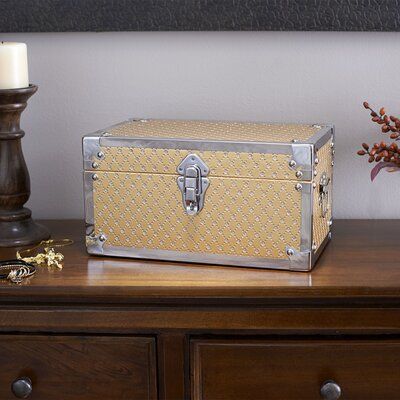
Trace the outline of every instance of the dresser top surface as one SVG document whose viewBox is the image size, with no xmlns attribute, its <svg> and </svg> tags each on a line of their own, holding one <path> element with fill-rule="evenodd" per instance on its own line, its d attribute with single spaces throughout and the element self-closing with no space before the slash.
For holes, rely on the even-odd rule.
<svg viewBox="0 0 400 400">
<path fill-rule="evenodd" d="M 21 285 L 0 281 L 0 302 L 81 302 L 106 303 L 154 302 L 191 300 L 199 302 L 214 300 L 232 302 L 238 301 L 311 300 L 330 298 L 337 299 L 400 299 L 400 261 L 398 247 L 398 239 L 400 231 L 400 220 L 334 220 L 333 238 L 323 253 L 313 271 L 306 273 L 180 263 L 88 256 L 84 246 L 84 223 L 77 220 L 43 221 L 51 231 L 53 239 L 70 238 L 74 240 L 74 244 L 61 250 L 65 256 L 64 267 L 61 271 L 39 267 L 37 275 Z M 0 259 L 15 257 L 15 249 L 0 249 Z"/>
</svg>

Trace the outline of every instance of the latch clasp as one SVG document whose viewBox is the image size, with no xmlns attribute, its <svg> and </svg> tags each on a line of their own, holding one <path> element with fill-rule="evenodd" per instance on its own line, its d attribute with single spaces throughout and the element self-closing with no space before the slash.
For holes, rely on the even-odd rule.
<svg viewBox="0 0 400 400">
<path fill-rule="evenodd" d="M 323 218 L 325 218 L 328 212 L 329 202 L 329 189 L 330 179 L 324 171 L 320 179 L 319 186 L 319 204 L 321 208 L 321 214 Z"/>
<path fill-rule="evenodd" d="M 183 204 L 185 211 L 188 215 L 197 215 L 202 209 L 204 205 L 205 193 L 210 183 L 208 178 L 206 178 L 209 172 L 209 168 L 199 156 L 195 154 L 189 154 L 179 165 L 177 168 L 177 172 L 181 175 L 177 180 L 177 184 L 182 193 Z"/>
</svg>

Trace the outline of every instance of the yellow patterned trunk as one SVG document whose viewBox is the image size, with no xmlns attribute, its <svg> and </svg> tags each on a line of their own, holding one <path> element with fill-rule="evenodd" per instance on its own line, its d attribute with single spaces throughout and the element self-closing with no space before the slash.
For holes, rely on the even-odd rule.
<svg viewBox="0 0 400 400">
<path fill-rule="evenodd" d="M 333 127 L 316 125 L 280 125 L 257 123 L 158 120 L 131 120 L 84 137 L 83 145 L 85 176 L 85 206 L 87 230 L 87 246 L 89 253 L 96 254 L 265 268 L 273 268 L 304 271 L 311 269 L 330 236 L 333 151 Z"/>
</svg>

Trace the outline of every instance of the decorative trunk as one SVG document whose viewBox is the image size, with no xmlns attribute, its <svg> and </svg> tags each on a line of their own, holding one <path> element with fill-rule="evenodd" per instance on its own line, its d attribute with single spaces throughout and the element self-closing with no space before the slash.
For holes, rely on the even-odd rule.
<svg viewBox="0 0 400 400">
<path fill-rule="evenodd" d="M 263 268 L 271 268 L 306 271 L 311 269 L 330 237 L 331 218 L 333 149 L 333 126 L 310 125 L 160 120 L 130 120 L 87 136 L 83 139 L 87 248 L 89 253 L 139 258 L 148 258 Z"/>
</svg>

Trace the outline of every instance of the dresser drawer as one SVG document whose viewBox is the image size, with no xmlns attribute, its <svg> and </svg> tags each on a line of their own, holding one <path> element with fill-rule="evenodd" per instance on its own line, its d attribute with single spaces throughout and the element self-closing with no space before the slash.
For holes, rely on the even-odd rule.
<svg viewBox="0 0 400 400">
<path fill-rule="evenodd" d="M 247 340 L 193 340 L 191 344 L 191 376 L 193 400 L 218 400 L 222 399 L 249 400 L 307 400 L 334 399 L 338 398 L 348 400 L 399 400 L 400 364 L 400 341 L 348 340 L 344 341 L 322 340 L 286 341 L 276 340 L 265 341 Z M 325 385 L 324 390 L 338 391 L 340 386 L 341 397 L 320 396 L 321 387 L 328 381 L 334 381 Z"/>
<path fill-rule="evenodd" d="M 28 398 L 34 400 L 52 400 L 56 399 L 65 400 L 140 400 L 157 398 L 156 383 L 156 371 L 155 342 L 154 338 L 136 337 L 111 337 L 89 336 L 85 337 L 65 336 L 8 336 L 1 335 L 0 340 L 0 400 L 15 399 L 30 391 L 29 380 L 32 384 L 32 392 Z M 12 392 L 12 382 L 17 395 Z"/>
</svg>

